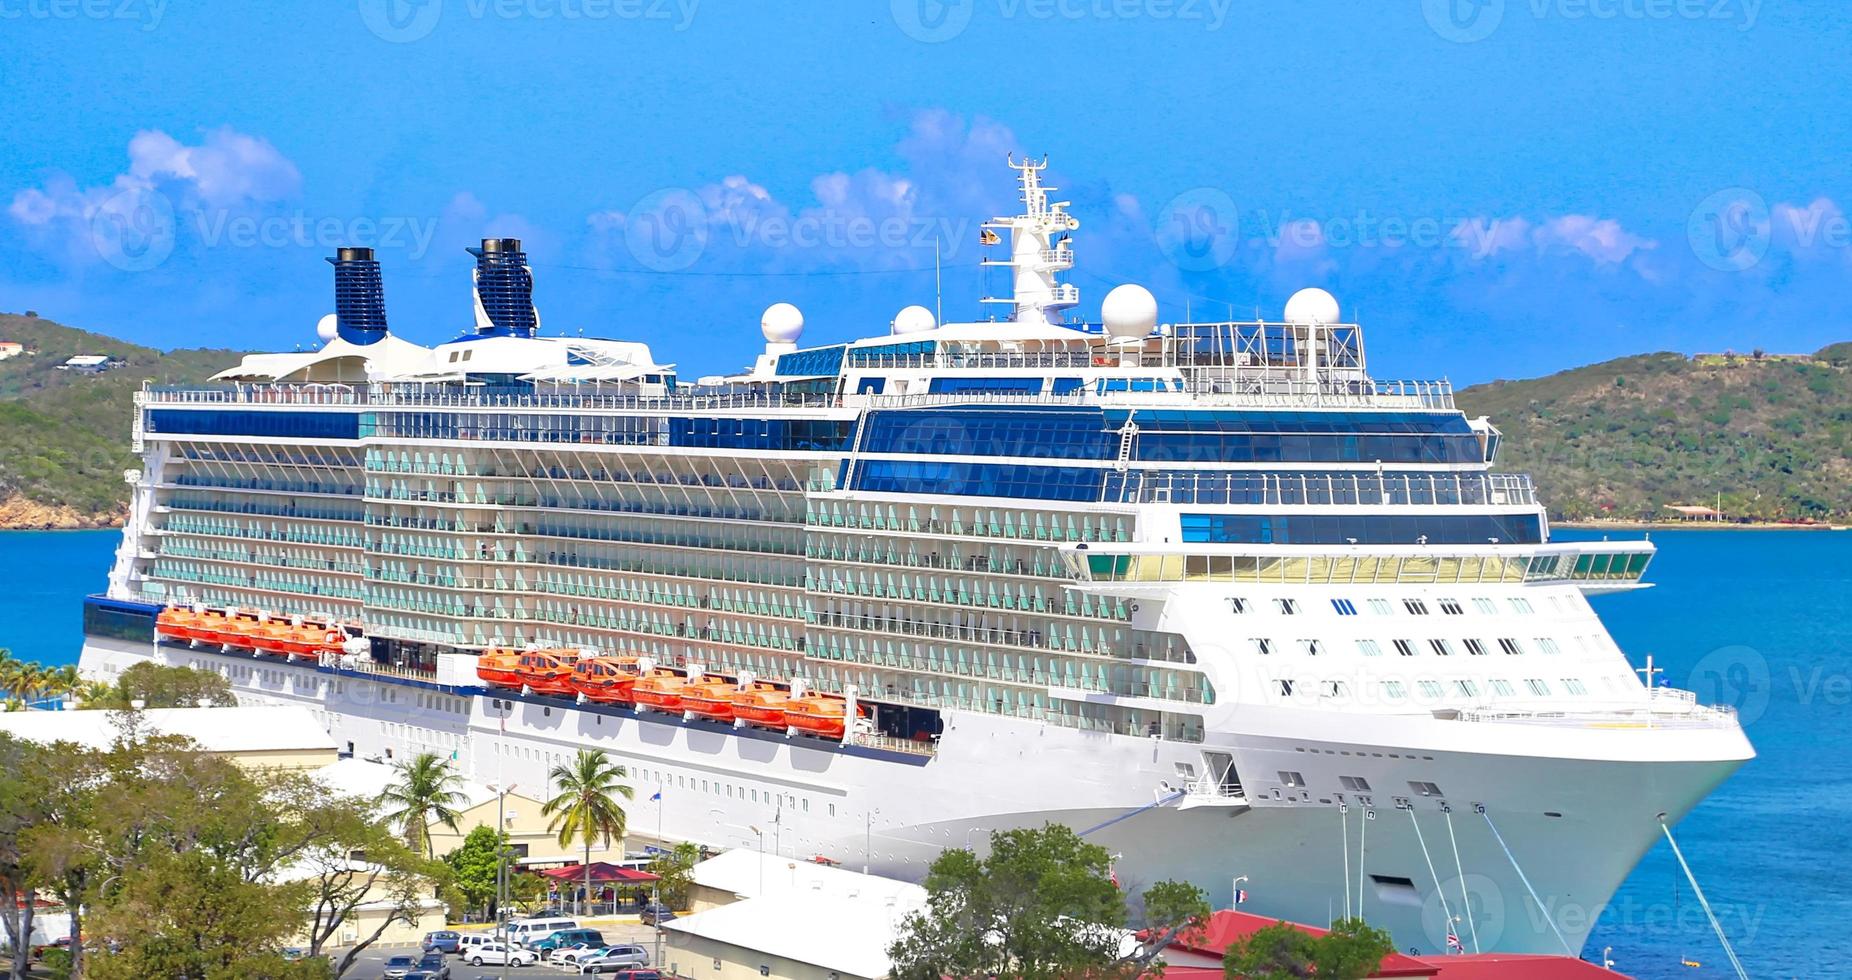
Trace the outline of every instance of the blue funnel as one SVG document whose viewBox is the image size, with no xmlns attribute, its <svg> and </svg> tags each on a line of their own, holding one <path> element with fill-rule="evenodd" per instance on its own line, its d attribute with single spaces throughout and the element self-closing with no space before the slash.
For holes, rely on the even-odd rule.
<svg viewBox="0 0 1852 980">
<path fill-rule="evenodd" d="M 388 331 L 380 266 L 371 248 L 357 247 L 342 247 L 337 250 L 337 256 L 326 259 L 335 268 L 335 310 L 337 318 L 337 335 L 352 344 L 367 345 L 383 340 Z"/>
</svg>

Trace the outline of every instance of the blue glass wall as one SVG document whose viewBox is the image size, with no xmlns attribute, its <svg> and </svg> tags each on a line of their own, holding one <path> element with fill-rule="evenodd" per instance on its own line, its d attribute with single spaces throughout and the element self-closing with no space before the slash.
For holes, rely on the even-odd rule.
<svg viewBox="0 0 1852 980">
<path fill-rule="evenodd" d="M 1152 461 L 1473 463 L 1485 461 L 1478 439 L 1462 415 L 1439 413 L 1300 412 L 1224 413 L 1201 411 L 1137 411 L 1132 417 L 1140 429 L 1133 458 Z M 1125 419 L 1125 412 L 1108 412 L 1107 426 L 1115 429 Z"/>
<path fill-rule="evenodd" d="M 933 354 L 936 345 L 933 340 L 891 344 L 877 347 L 859 347 L 848 352 L 848 363 L 852 366 L 864 366 L 895 358 L 918 358 Z"/>
<path fill-rule="evenodd" d="M 780 376 L 832 376 L 840 374 L 846 348 L 845 344 L 817 349 L 798 351 L 781 355 L 777 359 L 775 373 Z"/>
<path fill-rule="evenodd" d="M 148 412 L 147 428 L 151 432 L 173 434 L 230 435 L 335 439 L 357 439 L 359 434 L 359 413 L 155 409 Z"/>
<path fill-rule="evenodd" d="M 988 393 L 1027 394 L 1040 393 L 1043 387 L 1043 379 L 1032 377 L 939 377 L 931 380 L 929 392 L 936 394 Z"/>
<path fill-rule="evenodd" d="M 1499 543 L 1539 543 L 1542 539 L 1541 521 L 1535 514 L 1469 515 L 1381 515 L 1377 514 L 1272 516 L 1235 514 L 1185 514 L 1181 515 L 1182 540 L 1187 543 L 1357 544 L 1413 544 L 1425 537 L 1427 544 L 1485 544 L 1495 537 Z"/>
<path fill-rule="evenodd" d="M 806 420 L 715 418 L 669 418 L 669 445 L 688 447 L 733 449 L 788 450 L 841 450 L 850 447 L 855 422 L 847 420 Z"/>
<path fill-rule="evenodd" d="M 861 445 L 863 452 L 926 455 L 1016 456 L 1034 458 L 1109 459 L 1115 454 L 1117 434 L 1105 431 L 1102 413 L 1096 409 L 1056 409 L 1022 410 L 961 408 L 929 410 L 889 410 L 869 412 L 865 419 L 868 428 Z"/>
<path fill-rule="evenodd" d="M 962 496 L 977 496 L 1074 501 L 1099 501 L 1103 469 L 1034 465 L 869 460 L 858 463 L 853 472 L 853 490 Z"/>
</svg>

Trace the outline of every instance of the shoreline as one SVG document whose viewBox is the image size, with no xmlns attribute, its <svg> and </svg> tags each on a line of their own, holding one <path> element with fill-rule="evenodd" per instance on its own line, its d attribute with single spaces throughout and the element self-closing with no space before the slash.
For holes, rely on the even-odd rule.
<svg viewBox="0 0 1852 980">
<path fill-rule="evenodd" d="M 1846 530 L 1848 526 L 1825 523 L 1799 524 L 1772 522 L 1684 522 L 1609 520 L 1560 520 L 1551 522 L 1552 528 L 1562 528 L 1592 530 L 1697 530 L 1716 531 L 1739 530 L 1770 531 L 1831 531 Z"/>
</svg>

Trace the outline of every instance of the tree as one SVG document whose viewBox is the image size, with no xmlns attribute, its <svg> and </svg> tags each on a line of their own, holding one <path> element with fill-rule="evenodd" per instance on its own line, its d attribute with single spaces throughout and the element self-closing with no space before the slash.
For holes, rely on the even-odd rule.
<svg viewBox="0 0 1852 980">
<path fill-rule="evenodd" d="M 376 802 L 386 809 L 384 820 L 399 825 L 402 838 L 411 848 L 423 850 L 427 858 L 434 857 L 430 835 L 430 824 L 435 821 L 455 832 L 460 832 L 458 807 L 465 801 L 460 789 L 461 779 L 450 767 L 448 762 L 433 753 L 422 753 L 397 765 L 397 779 L 383 791 Z"/>
<path fill-rule="evenodd" d="M 0 902 L 0 921 L 4 926 L 5 939 L 13 954 L 9 976 L 24 977 L 29 964 L 30 938 L 38 882 L 22 844 L 23 831 L 46 819 L 43 809 L 33 796 L 27 776 L 33 769 L 52 763 L 42 747 L 0 734 L 0 893 L 6 900 Z"/>
<path fill-rule="evenodd" d="M 175 667 L 144 661 L 132 665 L 123 671 L 111 695 L 98 700 L 96 707 L 127 709 L 139 699 L 145 708 L 195 707 L 203 700 L 213 707 L 235 706 L 238 702 L 229 682 L 219 674 L 182 667 Z"/>
<path fill-rule="evenodd" d="M 926 879 L 927 905 L 903 921 L 899 937 L 888 950 L 897 980 L 934 980 L 946 976 L 991 976 L 1029 980 L 1059 980 L 1070 977 L 1137 977 L 1178 930 L 1208 914 L 1208 904 L 1198 889 L 1174 882 L 1160 882 L 1145 893 L 1148 941 L 1129 954 L 1122 951 L 1127 915 L 1125 897 L 1113 882 L 1108 851 L 1084 841 L 1069 828 L 1052 824 L 1039 828 L 992 832 L 990 851 L 981 861 L 970 849 L 946 850 L 935 860 Z"/>
<path fill-rule="evenodd" d="M 583 844 L 584 894 L 588 906 L 593 894 L 589 854 L 594 839 L 602 838 L 607 849 L 614 839 L 622 839 L 626 832 L 626 815 L 616 798 L 632 799 L 633 790 L 622 782 L 628 776 L 624 768 L 612 762 L 603 750 L 579 750 L 571 762 L 554 766 L 549 775 L 559 792 L 543 805 L 542 812 L 549 816 L 549 830 L 557 832 L 559 845 L 566 846 L 576 837 Z"/>
<path fill-rule="evenodd" d="M 69 976 L 81 976 L 84 965 L 84 915 L 98 877 L 99 860 L 93 846 L 98 809 L 109 804 L 99 795 L 107 776 L 104 754 L 72 744 L 59 743 L 49 747 L 49 755 L 57 764 L 37 766 L 23 775 L 29 792 L 39 805 L 41 822 L 23 829 L 20 835 L 27 862 L 44 888 L 66 908 L 71 926 Z"/>
<path fill-rule="evenodd" d="M 1326 934 L 1318 935 L 1284 922 L 1265 927 L 1232 944 L 1224 953 L 1224 974 L 1232 980 L 1293 980 L 1315 977 L 1319 980 L 1361 980 L 1373 974 L 1394 947 L 1388 932 L 1370 927 L 1363 919 L 1350 918 L 1337 921 Z"/>
<path fill-rule="evenodd" d="M 689 890 L 692 884 L 692 868 L 702 859 L 699 846 L 689 842 L 682 842 L 666 853 L 660 853 L 652 860 L 649 870 L 658 876 L 657 889 L 658 900 L 678 909 L 686 909 L 689 903 Z"/>
<path fill-rule="evenodd" d="M 422 914 L 425 898 L 449 876 L 444 864 L 424 857 L 391 832 L 384 824 L 373 819 L 366 801 L 329 799 L 299 815 L 304 830 L 314 841 L 295 862 L 294 873 L 309 886 L 308 954 L 317 958 L 335 944 L 347 949 L 333 971 L 337 976 L 345 973 L 364 950 L 377 942 L 386 930 L 399 923 L 415 925 Z M 389 907 L 374 929 L 349 941 L 338 941 L 340 927 L 355 919 L 362 905 L 378 906 L 383 903 Z"/>
<path fill-rule="evenodd" d="M 507 836 L 486 825 L 479 825 L 470 831 L 461 845 L 442 859 L 449 869 L 448 883 L 458 906 L 464 910 L 481 911 L 490 916 L 497 914 L 498 854 L 507 850 Z"/>
</svg>

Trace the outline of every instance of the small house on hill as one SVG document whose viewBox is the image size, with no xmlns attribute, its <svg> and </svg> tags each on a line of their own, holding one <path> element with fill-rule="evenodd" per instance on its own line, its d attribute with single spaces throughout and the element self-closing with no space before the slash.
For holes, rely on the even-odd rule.
<svg viewBox="0 0 1852 980">
<path fill-rule="evenodd" d="M 4 360 L 10 358 L 24 354 L 24 347 L 22 343 L 15 341 L 0 341 L 0 360 Z"/>
<path fill-rule="evenodd" d="M 61 370 L 93 374 L 101 373 L 114 367 L 118 364 L 107 355 L 75 355 L 57 367 Z"/>
</svg>

